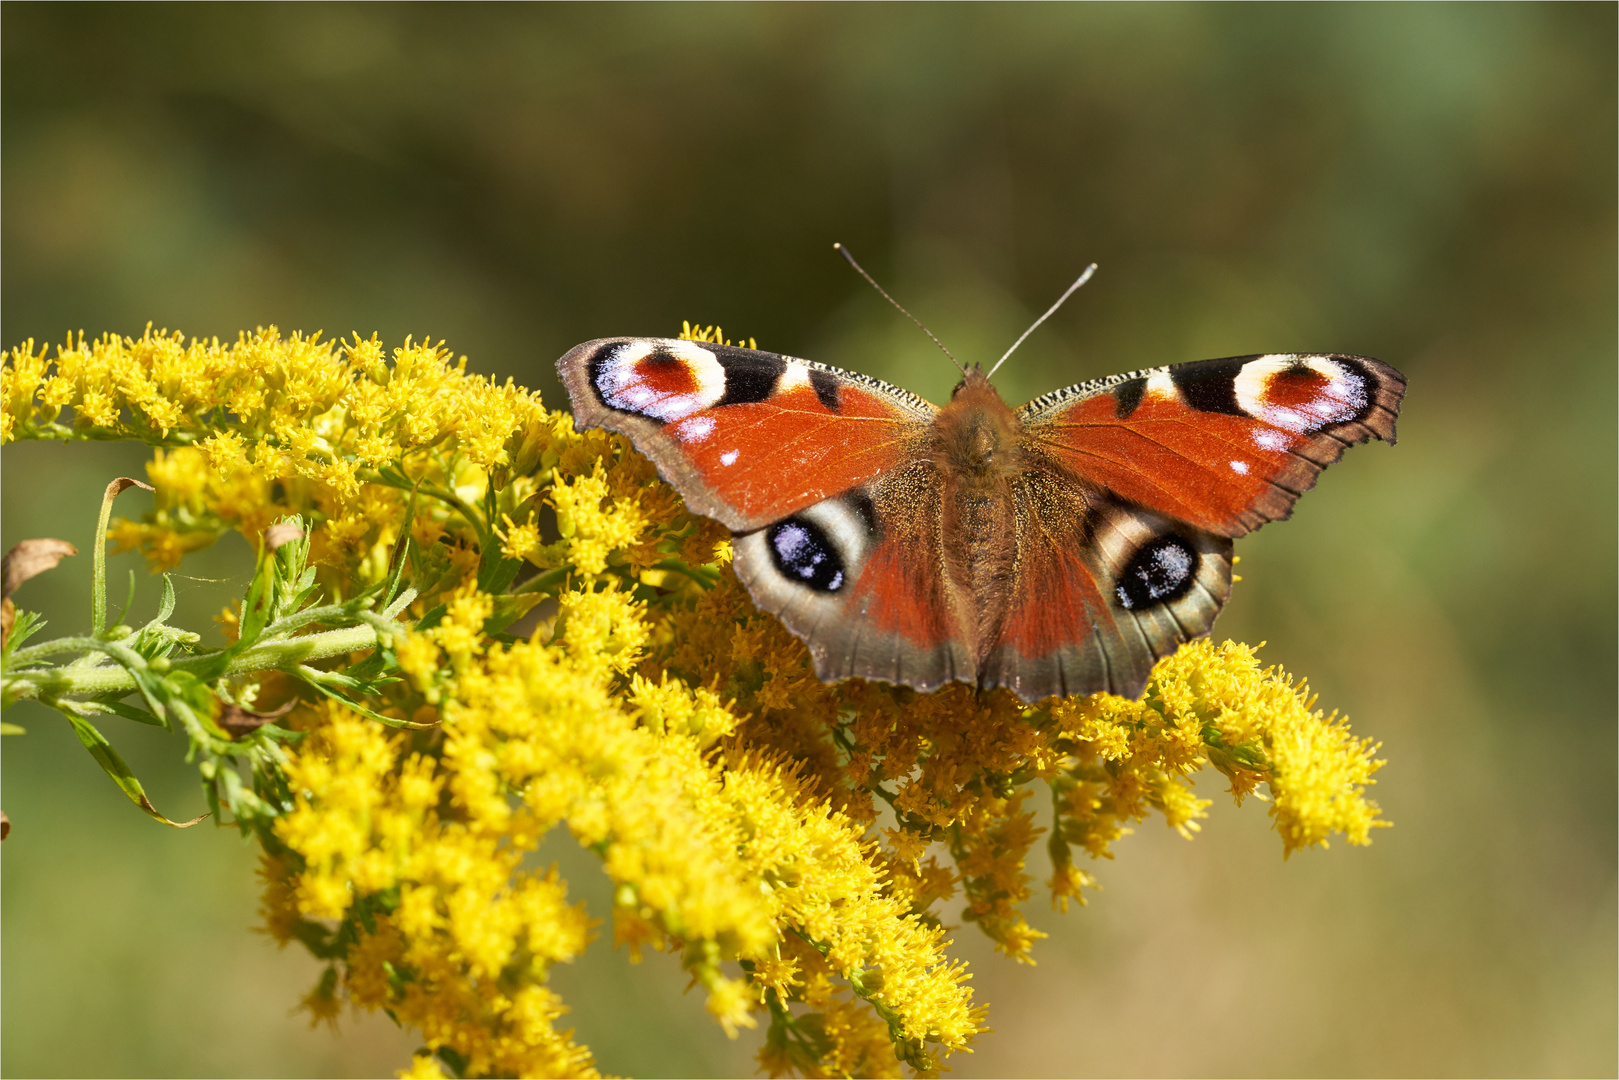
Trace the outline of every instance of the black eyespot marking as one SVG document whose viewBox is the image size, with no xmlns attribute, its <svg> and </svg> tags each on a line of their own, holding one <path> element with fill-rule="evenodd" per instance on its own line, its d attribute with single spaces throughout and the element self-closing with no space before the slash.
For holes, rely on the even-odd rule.
<svg viewBox="0 0 1619 1080">
<path fill-rule="evenodd" d="M 1117 384 L 1112 391 L 1116 404 L 1116 418 L 1121 420 L 1126 419 L 1135 411 L 1143 399 L 1147 383 L 1145 378 L 1134 378 Z"/>
<path fill-rule="evenodd" d="M 809 382 L 823 406 L 833 413 L 840 412 L 838 380 L 829 372 L 815 368 L 809 368 Z"/>
<path fill-rule="evenodd" d="M 1174 601 L 1187 593 L 1195 579 L 1199 564 L 1199 555 L 1189 542 L 1175 535 L 1163 535 L 1147 543 L 1136 552 L 1118 583 L 1116 594 L 1121 606 L 1129 611 Z"/>
<path fill-rule="evenodd" d="M 793 517 L 768 527 L 766 538 L 771 556 L 778 571 L 789 580 L 820 592 L 836 592 L 843 586 L 845 578 L 843 562 L 823 530 L 805 518 Z"/>
<path fill-rule="evenodd" d="M 1240 416 L 1249 415 L 1238 405 L 1235 381 L 1250 357 L 1200 361 L 1179 365 L 1170 369 L 1172 380 L 1186 403 L 1198 411 Z"/>
<path fill-rule="evenodd" d="M 774 355 L 758 353 L 739 355 L 730 350 L 714 350 L 725 374 L 725 391 L 715 407 L 759 402 L 766 400 L 774 393 L 778 381 L 786 369 L 786 361 Z"/>
</svg>

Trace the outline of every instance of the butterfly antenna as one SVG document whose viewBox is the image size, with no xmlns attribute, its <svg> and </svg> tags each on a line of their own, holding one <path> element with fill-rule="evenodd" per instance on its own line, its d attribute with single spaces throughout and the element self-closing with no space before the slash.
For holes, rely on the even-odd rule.
<svg viewBox="0 0 1619 1080">
<path fill-rule="evenodd" d="M 988 372 L 986 377 L 991 376 L 1037 327 L 1058 310 L 1071 295 L 1087 282 L 1097 269 L 1097 264 L 1091 263 L 1078 278 L 1045 313 L 1036 320 L 1013 344 Z"/>
<path fill-rule="evenodd" d="M 847 248 L 840 243 L 835 243 L 834 247 L 865 280 L 897 309 L 919 327 L 946 355 L 965 377 L 967 370 L 931 331 L 881 287 L 857 262 Z"/>
</svg>

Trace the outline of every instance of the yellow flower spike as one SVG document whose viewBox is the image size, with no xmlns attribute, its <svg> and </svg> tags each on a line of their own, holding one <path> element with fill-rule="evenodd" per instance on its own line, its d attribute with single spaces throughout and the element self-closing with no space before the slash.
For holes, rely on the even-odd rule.
<svg viewBox="0 0 1619 1080">
<path fill-rule="evenodd" d="M 753 1028 L 758 1025 L 752 1013 L 757 1004 L 756 995 L 751 992 L 745 982 L 717 975 L 705 985 L 708 991 L 705 1008 L 720 1025 L 730 1039 L 737 1039 L 740 1028 Z"/>
<path fill-rule="evenodd" d="M 649 637 L 648 629 L 642 619 L 643 607 L 614 586 L 598 592 L 570 592 L 561 598 L 561 618 L 566 620 L 561 639 L 577 662 L 617 673 L 626 672 L 638 662 Z"/>
</svg>

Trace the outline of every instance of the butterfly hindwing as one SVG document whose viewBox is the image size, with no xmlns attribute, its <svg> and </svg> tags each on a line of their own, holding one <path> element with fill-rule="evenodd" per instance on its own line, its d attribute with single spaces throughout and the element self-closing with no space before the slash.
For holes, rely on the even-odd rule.
<svg viewBox="0 0 1619 1080">
<path fill-rule="evenodd" d="M 1370 358 L 1338 354 L 1264 354 L 1174 365 L 1077 385 L 1041 397 L 1018 410 L 1031 440 L 1073 473 L 1130 501 L 1219 535 L 1235 537 L 1290 514 L 1293 503 L 1348 446 L 1375 438 L 1390 442 L 1406 381 L 1395 369 Z"/>
<path fill-rule="evenodd" d="M 1207 633 L 1231 589 L 1231 542 L 1086 487 L 1071 477 L 1035 464 L 1023 482 L 1045 512 L 1021 515 L 1030 524 L 1019 533 L 1017 562 L 1003 620 L 980 668 L 980 685 L 1006 686 L 1027 702 L 1048 696 L 1102 691 L 1138 697 L 1154 663 L 1186 641 Z"/>
<path fill-rule="evenodd" d="M 558 369 L 573 401 L 578 427 L 603 427 L 627 434 L 694 511 L 714 518 L 736 531 L 756 530 L 823 500 L 866 483 L 899 460 L 930 421 L 933 405 L 879 380 L 772 353 L 712 343 L 667 339 L 623 338 L 585 342 L 559 360 Z"/>
<path fill-rule="evenodd" d="M 940 546 L 938 484 L 924 463 L 901 464 L 874 484 L 820 502 L 784 520 L 734 537 L 735 570 L 761 608 L 773 613 L 808 646 L 818 677 L 828 681 L 852 677 L 873 678 L 928 690 L 958 678 L 972 679 L 977 666 L 952 617 Z"/>
</svg>

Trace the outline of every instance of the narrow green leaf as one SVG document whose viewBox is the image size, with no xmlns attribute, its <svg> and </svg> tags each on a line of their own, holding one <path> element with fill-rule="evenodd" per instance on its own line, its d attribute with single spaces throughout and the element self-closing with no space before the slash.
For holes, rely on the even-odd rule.
<svg viewBox="0 0 1619 1080">
<path fill-rule="evenodd" d="M 548 598 L 544 594 L 532 593 L 504 593 L 494 596 L 491 615 L 483 622 L 483 634 L 493 635 L 501 632 L 520 619 L 533 608 Z"/>
<path fill-rule="evenodd" d="M 176 603 L 176 598 L 171 575 L 164 573 L 163 578 L 163 594 L 157 616 L 146 625 L 148 629 L 154 628 L 164 625 L 172 614 Z"/>
<path fill-rule="evenodd" d="M 125 603 L 117 619 L 113 621 L 113 626 L 122 625 L 132 606 L 136 590 L 136 574 L 132 568 L 129 572 L 129 580 Z"/>
<path fill-rule="evenodd" d="M 525 564 L 520 560 L 507 558 L 491 551 L 485 558 L 480 568 L 478 580 L 478 586 L 481 591 L 492 594 L 503 594 L 510 585 L 519 569 Z"/>
<path fill-rule="evenodd" d="M 329 689 L 315 679 L 302 675 L 303 681 L 327 697 L 367 717 L 394 728 L 417 730 L 431 730 L 438 727 L 438 724 L 426 724 L 389 717 L 369 709 Z"/>
<path fill-rule="evenodd" d="M 143 787 L 120 756 L 95 727 L 86 720 L 70 713 L 64 712 L 73 726 L 79 740 L 124 793 L 138 806 L 156 820 L 175 828 L 186 828 L 198 823 L 209 815 L 204 814 L 185 822 L 179 822 L 169 819 L 156 809 L 146 794 Z"/>
<path fill-rule="evenodd" d="M 147 710 L 138 708 L 121 700 L 102 698 L 92 699 L 113 714 L 144 724 L 171 729 L 166 719 L 159 717 Z"/>
</svg>

